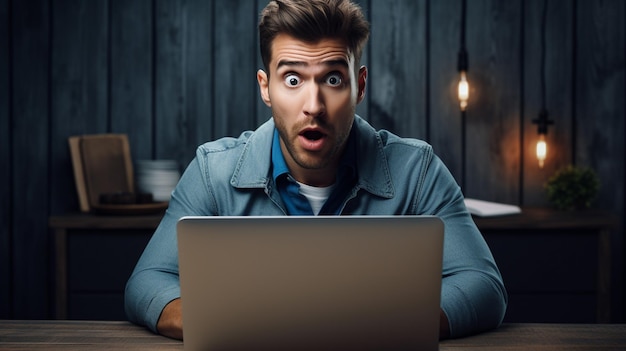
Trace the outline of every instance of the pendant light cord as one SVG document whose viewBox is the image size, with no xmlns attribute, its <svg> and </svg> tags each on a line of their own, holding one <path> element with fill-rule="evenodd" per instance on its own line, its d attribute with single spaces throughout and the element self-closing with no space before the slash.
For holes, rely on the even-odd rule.
<svg viewBox="0 0 626 351">
<path fill-rule="evenodd" d="M 458 54 L 458 68 L 457 66 L 459 72 L 463 71 L 467 72 L 469 64 L 468 61 L 468 57 L 466 47 L 466 15 L 467 7 L 466 0 L 462 0 L 461 18 L 460 35 L 460 50 Z"/>
<path fill-rule="evenodd" d="M 546 85 L 545 72 L 546 50 L 546 28 L 547 16 L 548 0 L 544 0 L 543 4 L 541 28 L 541 60 L 540 65 L 541 83 L 541 107 L 542 111 L 546 111 Z"/>
</svg>

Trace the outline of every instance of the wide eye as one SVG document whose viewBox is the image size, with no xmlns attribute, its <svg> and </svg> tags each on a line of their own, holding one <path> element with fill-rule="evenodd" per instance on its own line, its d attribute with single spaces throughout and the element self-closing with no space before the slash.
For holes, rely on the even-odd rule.
<svg viewBox="0 0 626 351">
<path fill-rule="evenodd" d="M 337 73 L 329 75 L 326 79 L 326 83 L 331 86 L 336 87 L 341 85 L 342 83 L 342 76 L 339 74 L 335 74 Z"/>
<path fill-rule="evenodd" d="M 286 85 L 292 87 L 298 86 L 300 83 L 300 79 L 297 75 L 291 74 L 290 74 L 286 76 L 284 80 Z"/>
</svg>

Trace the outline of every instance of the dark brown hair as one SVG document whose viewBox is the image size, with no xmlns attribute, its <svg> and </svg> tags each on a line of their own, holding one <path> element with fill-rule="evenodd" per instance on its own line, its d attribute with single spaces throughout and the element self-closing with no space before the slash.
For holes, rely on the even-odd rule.
<svg viewBox="0 0 626 351">
<path fill-rule="evenodd" d="M 259 27 L 260 51 L 264 66 L 268 74 L 272 51 L 272 43 L 275 37 L 281 33 L 287 34 L 299 40 L 314 43 L 322 39 L 339 39 L 345 42 L 350 52 L 354 53 L 357 69 L 364 46 L 369 36 L 369 24 L 365 18 L 359 6 L 349 0 L 273 0 L 265 7 L 260 16 Z"/>
</svg>

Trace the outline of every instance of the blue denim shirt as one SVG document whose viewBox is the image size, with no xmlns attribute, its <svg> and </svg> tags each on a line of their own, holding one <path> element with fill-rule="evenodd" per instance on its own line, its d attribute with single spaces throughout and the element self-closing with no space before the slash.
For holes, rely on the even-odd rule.
<svg viewBox="0 0 626 351">
<path fill-rule="evenodd" d="M 399 137 L 383 130 L 377 132 L 364 120 L 356 115 L 353 127 L 358 151 L 356 155 L 357 181 L 340 203 L 340 213 L 344 215 L 436 215 L 443 220 L 445 227 L 441 306 L 448 318 L 452 337 L 463 336 L 497 327 L 502 321 L 507 303 L 507 296 L 501 276 L 491 253 L 464 204 L 462 192 L 443 162 L 434 154 L 431 146 L 420 140 Z M 267 216 L 286 215 L 287 211 L 275 185 L 271 170 L 271 154 L 274 123 L 272 118 L 254 131 L 246 131 L 237 138 L 224 138 L 201 145 L 173 192 L 168 209 L 138 262 L 126 286 L 125 306 L 128 319 L 156 331 L 156 324 L 165 305 L 180 295 L 176 233 L 176 223 L 182 216 L 197 215 L 244 216 L 248 215 Z"/>
</svg>

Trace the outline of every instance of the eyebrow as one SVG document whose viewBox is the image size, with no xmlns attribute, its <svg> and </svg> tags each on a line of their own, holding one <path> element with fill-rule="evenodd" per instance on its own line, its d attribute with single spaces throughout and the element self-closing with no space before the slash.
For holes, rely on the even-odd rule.
<svg viewBox="0 0 626 351">
<path fill-rule="evenodd" d="M 296 61 L 283 60 L 279 61 L 277 66 L 277 70 L 284 66 L 293 67 L 298 66 L 305 67 L 309 65 L 305 62 L 301 61 Z M 327 66 L 341 66 L 345 68 L 349 68 L 348 62 L 346 60 L 342 59 L 337 59 L 335 60 L 330 60 L 324 61 L 323 60 L 322 65 Z"/>
</svg>

